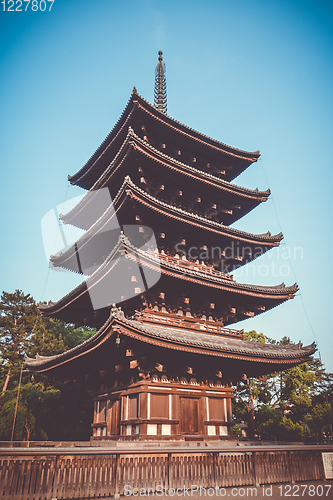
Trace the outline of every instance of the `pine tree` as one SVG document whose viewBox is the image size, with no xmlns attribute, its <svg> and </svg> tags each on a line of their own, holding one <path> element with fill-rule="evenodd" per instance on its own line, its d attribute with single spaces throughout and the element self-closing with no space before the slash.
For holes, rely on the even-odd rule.
<svg viewBox="0 0 333 500">
<path fill-rule="evenodd" d="M 14 440 L 47 439 L 89 439 L 90 434 L 91 410 L 91 394 L 87 387 L 76 386 L 74 380 L 64 381 L 57 381 L 42 374 L 31 375 L 23 369 L 21 385 L 19 389 L 20 372 L 25 354 L 33 358 L 37 353 L 45 356 L 59 354 L 79 344 L 94 334 L 95 330 L 90 328 L 76 328 L 72 325 L 68 325 L 58 320 L 41 316 L 33 299 L 29 294 L 27 295 L 17 289 L 15 293 L 3 292 L 1 296 L 0 309 L 0 381 L 4 390 L 0 394 L 0 440 L 10 440 L 14 427 Z M 67 423 L 64 427 L 64 416 Z"/>
<path fill-rule="evenodd" d="M 4 392 L 7 388 L 11 378 L 17 376 L 25 353 L 28 347 L 30 338 L 37 318 L 38 312 L 36 305 L 33 299 L 30 295 L 25 295 L 21 290 L 16 290 L 15 293 L 2 292 L 0 306 L 0 347 L 2 362 L 3 372 L 6 371 L 5 379 L 2 391 Z"/>
<path fill-rule="evenodd" d="M 327 373 L 321 362 L 316 359 L 308 363 L 304 363 L 280 372 L 275 372 L 264 377 L 254 378 L 243 377 L 236 387 L 233 409 L 236 419 L 245 421 L 248 425 L 248 434 L 251 439 L 257 434 L 263 439 L 288 441 L 332 439 L 333 374 Z M 244 335 L 250 340 L 288 346 L 291 342 L 289 338 L 284 337 L 278 342 L 252 331 Z"/>
</svg>

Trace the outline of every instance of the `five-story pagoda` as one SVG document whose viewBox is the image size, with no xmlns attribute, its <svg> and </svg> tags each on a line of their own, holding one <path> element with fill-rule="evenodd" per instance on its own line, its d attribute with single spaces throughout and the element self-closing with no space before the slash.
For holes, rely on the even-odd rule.
<svg viewBox="0 0 333 500">
<path fill-rule="evenodd" d="M 84 282 L 57 302 L 39 306 L 42 313 L 77 325 L 87 324 L 97 328 L 97 333 L 84 343 L 60 355 L 26 360 L 27 369 L 61 377 L 91 380 L 97 389 L 94 405 L 93 439 L 131 440 L 174 439 L 228 439 L 232 438 L 231 383 L 244 375 L 257 376 L 286 368 L 307 360 L 315 351 L 315 347 L 265 345 L 245 340 L 242 331 L 229 328 L 237 321 L 260 314 L 294 297 L 298 285 L 257 286 L 237 283 L 229 271 L 245 264 L 279 244 L 283 236 L 268 233 L 257 235 L 234 229 L 230 225 L 268 198 L 270 191 L 249 190 L 231 182 L 257 159 L 259 154 L 239 150 L 212 139 L 178 122 L 167 115 L 166 100 L 165 68 L 160 51 L 155 80 L 155 106 L 151 106 L 134 89 L 125 110 L 114 128 L 81 170 L 69 178 L 70 182 L 89 191 L 70 212 L 62 216 L 62 222 L 85 230 L 82 237 L 62 253 L 51 258 L 52 265 L 89 275 Z M 101 190 L 108 193 L 110 202 L 99 203 L 97 195 Z M 152 245 L 152 233 L 153 229 L 157 246 Z M 103 298 L 98 305 L 94 297 Z"/>
</svg>

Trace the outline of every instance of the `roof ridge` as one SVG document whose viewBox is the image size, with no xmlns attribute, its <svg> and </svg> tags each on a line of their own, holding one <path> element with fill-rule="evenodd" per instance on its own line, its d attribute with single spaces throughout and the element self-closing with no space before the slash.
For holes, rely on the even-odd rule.
<svg viewBox="0 0 333 500">
<path fill-rule="evenodd" d="M 129 129 L 125 139 L 122 144 L 114 158 L 102 175 L 104 175 L 112 166 L 118 159 L 125 150 L 126 145 L 129 144 L 129 143 L 128 139 L 132 136 L 133 132 L 133 131 L 130 126 Z M 84 200 L 88 197 L 90 193 L 92 193 L 98 190 L 94 188 L 96 188 L 101 176 L 99 178 L 93 185 L 84 195 L 74 207 L 65 214 L 60 214 L 60 218 L 62 219 L 66 217 L 67 218 L 70 213 L 77 210 L 75 209 L 81 205 L 85 206 L 84 205 Z M 103 185 L 102 187 L 99 187 L 99 189 L 103 189 Z"/>
<path fill-rule="evenodd" d="M 253 194 L 259 195 L 263 195 L 267 194 L 268 196 L 272 193 L 269 188 L 264 191 L 259 191 L 258 188 L 250 189 L 220 178 L 213 175 L 207 172 L 205 172 L 185 163 L 180 161 L 175 158 L 164 153 L 153 146 L 149 142 L 142 139 L 133 131 L 132 136 L 137 140 L 145 147 L 153 151 L 159 155 L 167 159 L 172 163 L 174 163 L 187 169 L 213 180 L 226 186 L 230 186 L 238 190 Z"/>
<path fill-rule="evenodd" d="M 188 217 L 190 217 L 209 225 L 214 226 L 222 232 L 224 232 L 230 236 L 233 237 L 241 236 L 248 239 L 256 239 L 254 240 L 266 239 L 268 242 L 281 241 L 283 236 L 281 232 L 276 235 L 272 235 L 269 231 L 266 233 L 258 235 L 246 232 L 200 216 L 192 212 L 188 212 L 176 206 L 168 204 L 154 197 L 140 188 L 133 182 L 129 176 L 126 176 L 115 197 L 112 201 L 114 207 L 124 192 L 127 185 L 136 190 L 143 195 L 157 204 L 158 204 L 172 210 L 180 213 Z M 104 216 L 110 209 L 110 205 L 101 215 L 77 241 L 91 233 L 95 227 L 99 224 Z M 82 198 L 79 203 L 80 205 L 84 198 Z M 89 191 L 85 196 L 91 192 Z M 66 216 L 73 210 L 72 209 Z M 65 216 L 61 216 L 63 219 Z"/>
<path fill-rule="evenodd" d="M 126 318 L 120 319 L 117 318 L 120 322 L 142 331 L 148 335 L 166 339 L 181 344 L 195 344 L 202 347 L 213 348 L 215 343 L 215 348 L 221 350 L 221 346 L 224 342 L 223 350 L 231 352 L 235 349 L 244 354 L 247 352 L 252 353 L 257 349 L 257 353 L 265 357 L 273 357 L 277 358 L 286 357 L 292 358 L 298 356 L 300 351 L 314 351 L 315 345 L 300 347 L 296 344 L 288 346 L 273 345 L 259 342 L 255 343 L 251 341 L 244 339 L 226 337 L 207 332 L 200 332 L 200 337 L 194 342 L 184 337 L 188 334 L 194 338 L 199 332 L 183 329 L 181 330 L 177 329 L 177 338 L 170 339 L 167 334 L 168 330 L 165 325 L 161 326 L 155 325 L 148 325 L 135 320 Z M 283 351 L 279 353 L 274 353 L 274 351 Z M 209 340 L 214 341 L 209 344 Z M 172 327 L 168 329 L 172 330 Z"/>
<path fill-rule="evenodd" d="M 234 289 L 242 290 L 250 292 L 254 290 L 258 292 L 269 292 L 273 294 L 282 295 L 278 292 L 284 291 L 283 295 L 287 295 L 294 294 L 298 291 L 298 287 L 297 283 L 287 287 L 283 283 L 279 285 L 268 286 L 245 284 L 236 282 L 232 280 L 215 277 L 208 275 L 212 282 L 218 282 Z M 107 256 L 101 265 L 90 275 L 89 279 L 92 279 L 97 273 L 101 272 L 104 266 L 111 260 L 113 256 L 119 249 L 121 244 L 128 246 L 137 253 L 139 253 L 147 259 L 153 261 L 158 261 L 159 268 L 165 264 L 165 262 L 161 263 L 160 259 L 155 258 L 152 254 L 144 251 L 133 246 L 125 235 L 121 232 L 116 245 Z M 86 284 L 86 280 L 85 280 L 79 284 L 79 285 L 55 303 L 52 303 L 52 307 L 61 302 L 66 302 L 66 299 L 75 296 L 76 291 L 79 291 Z M 185 270 L 173 264 L 169 263 L 166 267 L 177 269 L 183 274 Z M 202 277 L 201 272 L 192 271 L 190 274 Z M 44 306 L 40 304 L 37 306 L 41 309 L 47 309 L 48 306 Z"/>
<path fill-rule="evenodd" d="M 217 140 L 194 129 L 180 122 L 172 117 L 166 113 L 161 112 L 155 108 L 145 99 L 137 92 L 136 91 L 136 95 L 146 104 L 151 107 L 152 110 L 157 112 L 161 114 L 161 117 L 166 117 L 181 126 L 188 130 L 205 138 L 220 145 L 233 150 L 241 153 L 245 153 L 249 155 L 255 155 L 259 158 L 260 154 L 260 150 L 254 151 L 248 151 L 242 150 L 232 146 L 227 145 L 227 144 Z M 256 161 L 258 160 L 253 160 Z"/>
<path fill-rule="evenodd" d="M 193 276 L 209 278 L 213 282 L 224 284 L 233 288 L 239 289 L 240 288 L 247 291 L 254 290 L 264 292 L 270 291 L 272 293 L 278 293 L 283 290 L 284 294 L 295 293 L 298 289 L 298 285 L 296 284 L 286 287 L 284 283 L 270 286 L 246 284 L 235 281 L 228 278 L 224 278 L 215 276 L 198 271 L 186 269 L 186 274 L 193 275 Z M 160 268 L 164 266 L 170 269 L 175 269 L 184 274 L 184 268 L 170 262 L 163 260 L 161 261 L 158 256 L 156 256 L 132 245 L 126 236 L 122 231 L 115 246 L 109 253 L 101 265 L 88 277 L 91 279 L 100 272 L 105 265 L 109 263 L 122 245 L 124 245 L 148 260 L 155 262 Z"/>
<path fill-rule="evenodd" d="M 89 172 L 100 156 L 100 154 L 89 168 L 84 173 L 83 171 L 102 146 L 107 144 L 110 137 L 119 126 L 124 117 L 126 112 L 129 108 L 131 103 L 135 104 L 134 97 L 138 98 L 150 108 L 150 112 L 155 118 L 160 119 L 163 117 L 172 122 L 177 124 L 189 132 L 201 137 L 226 149 L 225 153 L 230 155 L 237 156 L 236 152 L 246 155 L 249 157 L 242 156 L 243 159 L 253 162 L 257 161 L 260 155 L 259 150 L 253 152 L 240 149 L 226 144 L 200 132 L 186 125 L 171 117 L 171 116 L 161 112 L 155 108 L 137 92 L 136 88 L 134 86 L 132 93 L 125 106 L 120 116 L 106 137 L 95 150 L 94 152 L 80 169 L 74 175 L 68 175 L 68 180 L 71 182 L 74 178 L 76 182 L 83 177 Z M 217 148 L 213 143 L 209 145 L 221 150 L 221 148 Z M 177 129 L 183 134 L 185 134 L 184 130 Z M 200 141 L 199 137 L 193 137 L 195 139 Z M 167 120 L 165 123 L 170 126 Z M 232 151 L 235 152 L 233 155 Z"/>
<path fill-rule="evenodd" d="M 167 204 L 167 203 L 154 197 L 148 193 L 143 190 L 133 182 L 129 176 L 126 176 L 123 183 L 113 201 L 115 203 L 118 196 L 120 196 L 125 183 L 125 181 L 134 188 L 142 194 L 153 201 L 159 204 L 170 208 L 185 215 L 196 219 L 220 228 L 229 232 L 239 234 L 245 236 L 250 236 L 257 237 L 257 235 L 233 228 L 212 220 L 211 219 L 207 219 L 193 212 L 189 212 L 182 209 L 174 205 Z M 278 235 L 273 235 L 267 236 L 267 239 L 273 241 L 283 233 L 278 233 Z M 258 236 L 263 237 L 263 234 Z"/>
<path fill-rule="evenodd" d="M 282 290 L 287 293 L 292 293 L 297 291 L 298 287 L 297 283 L 294 284 L 288 287 L 283 283 L 276 285 L 271 286 L 246 284 L 237 282 L 237 281 L 226 278 L 211 275 L 208 273 L 206 274 L 202 272 L 189 269 L 186 269 L 186 274 L 190 274 L 200 276 L 204 275 L 208 277 L 213 281 L 222 282 L 229 286 L 236 288 L 240 287 L 246 290 L 249 289 L 254 289 L 258 291 L 266 291 L 279 292 Z M 154 261 L 160 265 L 160 267 L 164 267 L 163 266 L 176 269 L 180 271 L 184 274 L 184 268 L 172 263 L 165 260 L 161 260 L 156 256 L 132 245 L 126 236 L 124 234 L 124 240 L 125 244 L 133 250 L 138 253 L 142 256 Z M 105 261 L 110 259 L 110 253 Z"/>
<path fill-rule="evenodd" d="M 77 207 L 84 203 L 86 197 L 97 188 L 101 189 L 103 185 L 101 186 L 105 178 L 116 163 L 125 150 L 126 147 L 130 145 L 130 141 L 132 138 L 140 143 L 145 147 L 152 150 L 159 155 L 180 166 L 195 173 L 209 178 L 216 182 L 220 183 L 227 187 L 234 188 L 238 191 L 250 194 L 256 194 L 259 196 L 269 196 L 271 193 L 270 189 L 263 191 L 259 191 L 258 188 L 252 190 L 248 188 L 240 186 L 219 178 L 208 173 L 204 172 L 163 153 L 155 148 L 147 142 L 141 139 L 133 130 L 130 126 L 128 132 L 119 150 L 107 167 L 101 175 L 78 203 L 78 204 L 65 214 L 66 218 L 72 211 L 77 211 Z"/>
<path fill-rule="evenodd" d="M 106 331 L 108 327 L 114 323 L 121 325 L 127 326 L 145 334 L 150 337 L 158 338 L 181 345 L 189 345 L 216 350 L 223 352 L 231 352 L 236 351 L 244 355 L 250 355 L 256 353 L 259 357 L 258 361 L 262 360 L 264 363 L 264 358 L 285 359 L 293 359 L 299 357 L 300 353 L 310 355 L 316 351 L 316 347 L 315 342 L 307 346 L 296 344 L 285 346 L 255 342 L 244 339 L 226 337 L 222 335 L 217 335 L 213 333 L 200 331 L 194 331 L 183 329 L 181 330 L 170 327 L 145 324 L 129 318 L 126 319 L 120 308 L 112 308 L 109 317 L 93 336 L 87 339 L 82 343 L 62 353 L 51 356 L 44 357 L 37 354 L 34 359 L 25 355 L 24 362 L 31 367 L 47 364 L 55 360 L 65 361 L 70 359 L 72 354 L 77 352 L 83 356 L 85 346 L 92 344 L 100 337 L 106 334 L 106 339 L 110 337 L 111 333 Z M 172 333 L 177 329 L 177 337 Z M 96 348 L 101 345 L 97 344 Z"/>
<path fill-rule="evenodd" d="M 94 152 L 80 169 L 73 175 L 68 175 L 68 180 L 71 181 L 71 179 L 77 176 L 87 165 L 98 151 L 107 141 L 110 136 L 118 126 L 124 116 L 126 111 L 129 107 L 134 95 L 137 95 L 136 89 L 137 88 L 133 87 L 132 93 L 125 106 L 120 116 L 108 134 L 105 138 L 95 150 Z M 100 154 L 97 159 L 94 162 L 83 175 L 86 175 L 87 172 L 89 172 L 100 156 Z M 79 178 L 80 179 L 82 178 L 82 174 Z"/>
</svg>

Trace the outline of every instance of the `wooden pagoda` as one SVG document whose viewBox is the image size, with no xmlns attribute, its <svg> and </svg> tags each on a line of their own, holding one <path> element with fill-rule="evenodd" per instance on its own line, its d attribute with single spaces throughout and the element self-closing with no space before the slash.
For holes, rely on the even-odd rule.
<svg viewBox="0 0 333 500">
<path fill-rule="evenodd" d="M 155 106 L 151 106 L 134 89 L 125 110 L 114 128 L 81 170 L 69 178 L 70 182 L 87 190 L 87 195 L 61 220 L 85 230 L 84 236 L 63 253 L 52 258 L 53 265 L 78 272 L 78 247 L 85 249 L 92 276 L 59 301 L 39 306 L 43 314 L 71 323 L 96 327 L 98 333 L 82 344 L 58 356 L 26 358 L 27 369 L 52 375 L 92 381 L 96 389 L 92 440 L 212 440 L 232 438 L 232 383 L 244 376 L 257 376 L 290 367 L 307 360 L 316 350 L 314 345 L 304 347 L 300 344 L 288 346 L 268 345 L 245 340 L 242 331 L 229 328 L 236 322 L 262 313 L 294 297 L 298 285 L 258 286 L 236 283 L 230 271 L 249 262 L 279 244 L 283 234 L 272 235 L 268 233 L 257 235 L 234 229 L 230 225 L 268 198 L 270 192 L 246 189 L 230 182 L 259 158 L 259 152 L 241 151 L 214 140 L 176 121 L 166 114 L 165 67 L 159 52 L 155 86 Z M 91 301 L 91 289 L 101 290 L 107 296 L 109 287 L 118 285 L 122 260 L 126 258 L 128 280 L 130 293 L 115 305 L 111 303 L 96 310 Z M 158 249 L 143 247 L 125 233 L 128 226 L 136 226 L 143 239 L 149 227 L 154 231 Z M 94 192 L 107 187 L 114 203 L 101 213 L 94 209 Z M 121 230 L 115 240 L 100 233 L 116 216 Z M 156 273 L 160 278 L 152 288 L 144 286 L 146 273 Z"/>
</svg>

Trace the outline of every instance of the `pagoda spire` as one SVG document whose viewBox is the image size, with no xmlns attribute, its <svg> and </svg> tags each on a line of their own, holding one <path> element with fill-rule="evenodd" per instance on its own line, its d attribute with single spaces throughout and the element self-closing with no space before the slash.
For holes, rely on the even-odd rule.
<svg viewBox="0 0 333 500">
<path fill-rule="evenodd" d="M 163 60 L 162 55 L 162 51 L 159 51 L 158 63 L 155 68 L 155 78 L 154 101 L 154 107 L 163 113 L 167 113 L 167 103 L 166 82 L 166 76 L 165 78 L 166 66 Z"/>
</svg>

